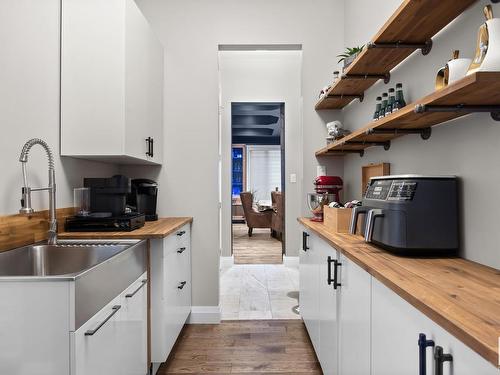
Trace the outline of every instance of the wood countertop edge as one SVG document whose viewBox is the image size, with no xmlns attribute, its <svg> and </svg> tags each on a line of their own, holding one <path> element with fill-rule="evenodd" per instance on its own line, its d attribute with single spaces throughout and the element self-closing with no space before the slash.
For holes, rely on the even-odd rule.
<svg viewBox="0 0 500 375">
<path fill-rule="evenodd" d="M 194 222 L 192 217 L 168 217 L 166 218 L 159 218 L 159 221 L 165 220 L 176 221 L 162 224 L 156 221 L 146 222 L 145 227 L 140 228 L 129 232 L 62 232 L 58 234 L 58 237 L 63 238 L 98 239 L 116 238 L 139 239 L 161 239 L 168 236 L 186 224 Z M 152 226 L 162 225 L 169 228 L 167 229 L 147 232 L 148 222 Z"/>
<path fill-rule="evenodd" d="M 432 307 L 427 302 L 416 296 L 410 291 L 395 282 L 378 270 L 371 267 L 367 264 L 353 251 L 345 248 L 345 245 L 334 238 L 334 234 L 322 228 L 318 228 L 306 218 L 298 218 L 299 223 L 303 225 L 317 234 L 323 239 L 337 249 L 344 255 L 375 278 L 433 321 L 439 325 L 496 367 L 500 369 L 497 343 L 489 343 L 482 341 L 462 327 L 453 319 Z M 363 245 L 373 247 L 373 256 L 379 253 L 383 255 L 384 251 L 371 245 L 365 243 L 361 236 L 356 236 Z M 488 269 L 490 268 L 486 266 L 479 265 Z M 453 260 L 458 258 L 449 258 Z M 403 270 L 405 266 L 401 266 Z"/>
</svg>

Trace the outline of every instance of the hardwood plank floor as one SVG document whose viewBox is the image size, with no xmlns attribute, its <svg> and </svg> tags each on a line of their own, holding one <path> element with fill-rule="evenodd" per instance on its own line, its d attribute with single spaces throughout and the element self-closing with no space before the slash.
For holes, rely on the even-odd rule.
<svg viewBox="0 0 500 375">
<path fill-rule="evenodd" d="M 217 325 L 187 325 L 181 334 L 167 362 L 162 365 L 158 371 L 157 375 L 174 374 L 322 374 L 319 364 L 302 321 L 284 320 L 268 321 L 226 321 Z"/>
<path fill-rule="evenodd" d="M 270 229 L 254 229 L 252 237 L 248 237 L 248 227 L 244 224 L 233 224 L 233 248 L 234 264 L 282 264 L 282 242 L 270 236 Z"/>
</svg>

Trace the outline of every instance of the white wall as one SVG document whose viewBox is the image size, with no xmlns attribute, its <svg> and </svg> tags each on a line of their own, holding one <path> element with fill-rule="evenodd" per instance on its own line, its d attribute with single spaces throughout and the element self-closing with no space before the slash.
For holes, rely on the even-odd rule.
<svg viewBox="0 0 500 375">
<path fill-rule="evenodd" d="M 431 140 L 423 141 L 417 135 L 407 136 L 393 141 L 390 151 L 386 152 L 378 148 L 367 150 L 363 159 L 356 155 L 346 156 L 344 167 L 348 198 L 359 198 L 361 166 L 373 162 L 390 162 L 392 174 L 414 173 L 459 175 L 462 180 L 461 198 L 462 254 L 465 258 L 495 267 L 500 268 L 499 236 L 497 215 L 498 205 L 497 196 L 500 184 L 500 124 L 491 120 L 488 114 L 474 114 L 434 128 Z M 367 124 L 374 109 L 375 97 L 398 82 L 403 82 L 407 102 L 433 92 L 436 71 L 451 57 L 452 50 L 459 49 L 462 56 L 472 56 L 475 49 L 477 28 L 483 22 L 482 7 L 491 1 L 482 0 L 465 12 L 433 39 L 434 45 L 430 55 L 424 57 L 417 51 L 391 73 L 392 77 L 389 86 L 380 82 L 367 91 L 363 103 L 355 102 L 344 110 L 344 124 L 353 130 Z M 345 32 L 347 45 L 363 44 L 370 39 L 401 2 L 396 0 L 346 0 Z M 495 15 L 500 17 L 500 4 L 493 5 Z"/>
<path fill-rule="evenodd" d="M 336 55 L 343 45 L 343 0 L 316 0 L 312 1 L 294 0 L 212 0 L 208 1 L 192 0 L 138 0 L 139 5 L 166 48 L 165 93 L 165 162 L 159 177 L 161 191 L 159 211 L 163 215 L 194 215 L 193 232 L 193 304 L 200 306 L 218 306 L 218 268 L 219 264 L 218 223 L 218 78 L 217 69 L 218 45 L 223 44 L 303 44 L 302 86 L 304 134 L 302 138 L 303 171 L 304 189 L 311 190 L 317 162 L 313 151 L 323 145 L 325 136 L 324 121 L 333 118 L 333 114 L 318 114 L 313 109 L 319 89 L 327 83 L 331 76 L 331 68 Z M 329 161 L 333 173 L 335 164 L 341 174 L 341 162 Z M 300 198 L 305 214 L 305 200 L 302 192 Z"/>
<path fill-rule="evenodd" d="M 72 188 L 83 184 L 83 176 L 104 176 L 113 174 L 116 168 L 109 165 L 59 157 L 59 22 L 60 0 L 1 0 L 0 5 L 0 44 L 1 48 L 0 69 L 0 128 L 2 135 L 0 139 L 0 168 L 2 175 L 0 183 L 0 215 L 17 213 L 20 207 L 20 192 L 22 183 L 21 166 L 18 160 L 22 146 L 30 138 L 38 137 L 48 142 L 55 156 L 58 207 L 72 206 L 73 199 Z M 30 154 L 28 166 L 29 179 L 33 187 L 47 186 L 47 159 L 42 148 L 35 146 Z M 48 209 L 48 194 L 41 192 L 33 194 L 33 205 L 35 209 Z"/>
<path fill-rule="evenodd" d="M 223 163 L 222 184 L 222 255 L 230 256 L 231 250 L 231 102 L 285 102 L 285 177 L 286 181 L 285 190 L 286 197 L 285 204 L 285 233 L 286 253 L 289 257 L 298 255 L 300 229 L 296 218 L 301 215 L 301 198 L 302 162 L 300 158 L 302 146 L 300 136 L 302 132 L 301 109 L 301 79 L 302 51 L 220 51 L 219 56 L 219 63 L 222 98 L 221 102 L 224 109 L 224 114 L 222 124 L 222 159 Z M 298 183 L 290 183 L 289 175 L 293 173 L 297 175 Z M 270 200 L 270 189 L 268 193 Z"/>
</svg>

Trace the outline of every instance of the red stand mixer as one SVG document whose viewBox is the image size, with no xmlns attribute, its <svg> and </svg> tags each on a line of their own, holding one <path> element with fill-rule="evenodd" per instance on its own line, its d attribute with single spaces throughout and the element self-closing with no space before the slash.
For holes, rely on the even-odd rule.
<svg viewBox="0 0 500 375">
<path fill-rule="evenodd" d="M 343 187 L 343 182 L 341 178 L 337 176 L 318 176 L 314 181 L 315 189 L 316 193 L 308 193 L 308 205 L 314 215 L 311 221 L 319 222 L 323 222 L 323 206 L 333 202 L 340 202 L 340 191 Z"/>
</svg>

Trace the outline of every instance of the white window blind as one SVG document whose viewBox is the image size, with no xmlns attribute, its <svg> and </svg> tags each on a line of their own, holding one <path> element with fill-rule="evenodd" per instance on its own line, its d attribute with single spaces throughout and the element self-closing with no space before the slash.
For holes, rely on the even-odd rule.
<svg viewBox="0 0 500 375">
<path fill-rule="evenodd" d="M 254 200 L 258 201 L 271 199 L 271 191 L 275 190 L 276 186 L 281 192 L 281 153 L 280 146 L 247 146 L 247 162 L 248 173 L 247 190 L 254 193 Z"/>
</svg>

